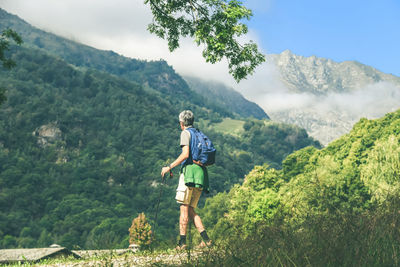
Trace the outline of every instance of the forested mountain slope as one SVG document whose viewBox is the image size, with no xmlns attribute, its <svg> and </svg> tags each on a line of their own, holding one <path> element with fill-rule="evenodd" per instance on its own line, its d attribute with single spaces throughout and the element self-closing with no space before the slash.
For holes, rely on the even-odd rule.
<svg viewBox="0 0 400 267">
<path fill-rule="evenodd" d="M 263 266 L 281 264 L 323 266 L 389 266 L 398 265 L 400 215 L 398 211 L 400 206 L 400 109 L 377 120 L 361 119 L 350 132 L 322 149 L 308 147 L 293 153 L 284 160 L 282 169 L 278 170 L 265 166 L 257 166 L 247 175 L 242 185 L 237 185 L 227 193 L 221 193 L 207 200 L 203 216 L 206 225 L 213 228 L 212 236 L 219 240 L 225 240 L 227 256 L 221 261 L 228 266 L 227 262 L 246 262 L 251 265 Z M 256 257 L 264 252 L 263 257 Z"/>
<path fill-rule="evenodd" d="M 0 28 L 5 28 L 10 27 L 19 33 L 27 46 L 37 48 L 61 58 L 65 61 L 78 67 L 94 69 L 112 74 L 143 85 L 145 89 L 155 91 L 168 100 L 172 104 L 177 105 L 183 108 L 182 103 L 186 105 L 207 107 L 219 113 L 211 116 L 216 120 L 220 115 L 233 117 L 238 115 L 241 117 L 247 117 L 252 116 L 259 119 L 268 118 L 264 111 L 254 103 L 247 101 L 244 97 L 237 93 L 237 100 L 241 103 L 245 103 L 251 108 L 245 109 L 239 109 L 235 108 L 236 103 L 231 102 L 227 105 L 222 106 L 219 102 L 214 101 L 198 93 L 194 90 L 190 90 L 186 82 L 164 60 L 156 61 L 147 61 L 134 59 L 121 56 L 112 51 L 106 51 L 100 50 L 78 43 L 38 29 L 30 25 L 16 16 L 9 14 L 0 8 Z"/>
<path fill-rule="evenodd" d="M 239 182 L 254 165 L 266 162 L 279 168 L 283 158 L 294 150 L 309 145 L 320 146 L 304 130 L 287 125 L 257 120 L 250 122 L 239 136 L 227 135 L 213 131 L 213 120 L 220 121 L 225 119 L 224 113 L 207 106 L 179 100 L 175 95 L 148 89 L 147 83 L 141 84 L 98 70 L 76 66 L 28 45 L 12 48 L 11 55 L 18 65 L 10 71 L 1 69 L 0 82 L 7 90 L 8 99 L 0 108 L 0 239 L 2 248 L 47 246 L 54 242 L 68 247 L 97 248 L 127 247 L 128 227 L 139 212 L 145 212 L 153 223 L 156 202 L 160 188 L 160 169 L 179 154 L 179 127 L 177 116 L 183 108 L 192 108 L 218 149 L 217 164 L 209 168 L 212 194 L 229 189 L 232 184 Z M 168 182 L 161 201 L 157 237 L 163 240 L 174 240 L 178 217 L 178 209 L 173 199 L 176 184 L 175 180 Z M 166 64 L 152 62 L 154 77 L 164 76 L 163 68 Z M 192 93 L 187 86 L 180 88 L 175 84 L 174 88 Z"/>
</svg>

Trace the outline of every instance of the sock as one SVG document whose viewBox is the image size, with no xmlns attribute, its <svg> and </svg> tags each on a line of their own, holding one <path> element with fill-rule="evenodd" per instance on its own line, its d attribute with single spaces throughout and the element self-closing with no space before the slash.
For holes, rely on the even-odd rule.
<svg viewBox="0 0 400 267">
<path fill-rule="evenodd" d="M 185 245 L 186 243 L 186 235 L 180 235 L 179 246 Z"/>
<path fill-rule="evenodd" d="M 204 231 L 200 233 L 200 234 L 202 238 L 205 242 L 209 241 L 209 238 L 205 229 Z"/>
</svg>

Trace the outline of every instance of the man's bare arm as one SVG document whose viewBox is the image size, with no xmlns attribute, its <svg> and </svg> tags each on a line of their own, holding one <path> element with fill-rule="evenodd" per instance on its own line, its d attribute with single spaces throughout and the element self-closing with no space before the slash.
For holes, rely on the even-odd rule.
<svg viewBox="0 0 400 267">
<path fill-rule="evenodd" d="M 167 167 L 163 167 L 161 172 L 161 176 L 164 177 L 164 175 L 175 167 L 179 165 L 186 160 L 189 156 L 190 150 L 189 151 L 189 146 L 184 146 L 182 147 L 182 151 L 181 153 L 176 160 Z"/>
</svg>

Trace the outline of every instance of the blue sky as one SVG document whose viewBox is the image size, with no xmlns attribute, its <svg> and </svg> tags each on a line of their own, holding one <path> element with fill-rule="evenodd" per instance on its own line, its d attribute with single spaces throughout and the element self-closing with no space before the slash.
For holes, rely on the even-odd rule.
<svg viewBox="0 0 400 267">
<path fill-rule="evenodd" d="M 391 73 L 400 76 L 400 0 L 381 0 L 377 1 L 367 0 L 338 0 L 334 1 L 314 0 L 293 1 L 285 0 L 248 0 L 243 2 L 253 11 L 253 17 L 248 23 L 250 29 L 256 30 L 259 38 L 260 46 L 269 53 L 279 53 L 287 49 L 298 55 L 307 56 L 313 55 L 332 59 L 336 61 L 353 60 L 369 65 L 387 73 Z"/>
</svg>

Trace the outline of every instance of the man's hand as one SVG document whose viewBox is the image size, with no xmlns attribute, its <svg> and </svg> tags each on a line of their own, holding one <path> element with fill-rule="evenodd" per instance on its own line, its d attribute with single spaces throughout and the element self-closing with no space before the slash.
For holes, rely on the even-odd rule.
<svg viewBox="0 0 400 267">
<path fill-rule="evenodd" d="M 182 147 L 182 152 L 178 158 L 172 163 L 168 166 L 167 167 L 163 167 L 161 173 L 162 178 L 164 178 L 165 174 L 168 172 L 170 172 L 170 177 L 171 179 L 173 175 L 171 170 L 180 164 L 189 157 L 189 153 L 190 153 L 188 144 Z"/>
<path fill-rule="evenodd" d="M 168 167 L 163 167 L 161 173 L 162 178 L 164 178 L 164 177 L 166 173 L 171 171 L 171 169 L 168 165 Z"/>
</svg>

